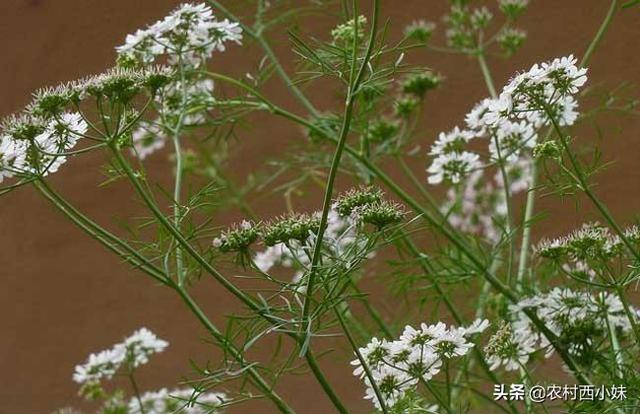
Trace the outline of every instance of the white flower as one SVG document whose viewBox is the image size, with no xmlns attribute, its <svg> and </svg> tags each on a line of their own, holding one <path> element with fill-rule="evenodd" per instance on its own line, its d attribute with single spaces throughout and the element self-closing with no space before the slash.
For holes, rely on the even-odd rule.
<svg viewBox="0 0 640 414">
<path fill-rule="evenodd" d="M 517 159 L 516 162 L 505 165 L 505 170 L 509 183 L 509 193 L 512 195 L 529 189 L 531 178 L 531 167 L 533 160 L 528 157 Z M 495 181 L 499 187 L 504 188 L 504 183 L 502 171 L 497 171 L 494 177 Z"/>
<path fill-rule="evenodd" d="M 536 351 L 536 337 L 527 329 L 514 330 L 510 324 L 503 324 L 501 328 L 490 339 L 485 351 L 490 370 L 494 370 L 501 366 L 508 371 L 514 371 L 520 369 L 529 359 L 531 354 Z"/>
<path fill-rule="evenodd" d="M 27 154 L 28 146 L 26 141 L 15 140 L 15 139 L 7 135 L 0 135 L 0 184 L 4 178 L 10 178 L 20 173 L 28 171 L 27 162 Z"/>
<path fill-rule="evenodd" d="M 148 122 L 144 121 L 139 124 L 137 129 L 133 131 L 132 136 L 133 147 L 131 150 L 133 155 L 134 155 L 141 159 L 144 159 L 151 154 L 163 148 L 168 138 L 157 122 Z"/>
<path fill-rule="evenodd" d="M 464 355 L 474 346 L 465 337 L 481 332 L 488 326 L 488 321 L 476 320 L 471 326 L 464 328 L 447 327 L 444 323 L 440 322 L 430 325 L 422 323 L 419 329 L 407 325 L 398 340 L 392 341 L 380 340 L 374 337 L 366 347 L 360 348 L 360 353 L 367 365 L 371 375 L 367 375 L 359 358 L 354 360 L 350 363 L 355 366 L 354 375 L 363 379 L 366 387 L 365 399 L 370 399 L 379 410 L 381 406 L 371 382 L 372 377 L 388 407 L 393 407 L 404 395 L 407 390 L 415 386 L 420 381 L 428 381 L 442 370 L 443 358 L 451 358 Z"/>
<path fill-rule="evenodd" d="M 464 328 L 459 329 L 451 329 L 438 337 L 433 344 L 437 353 L 446 358 L 451 358 L 457 356 L 464 356 L 474 345 L 466 341 L 465 334 L 466 332 Z"/>
<path fill-rule="evenodd" d="M 504 120 L 499 122 L 493 133 L 493 136 L 489 144 L 489 149 L 492 159 L 509 163 L 514 163 L 518 160 L 521 153 L 525 148 L 533 148 L 537 141 L 537 135 L 532 125 L 526 121 L 514 122 Z"/>
<path fill-rule="evenodd" d="M 542 68 L 547 74 L 556 89 L 564 93 L 575 94 L 578 92 L 580 87 L 584 86 L 587 80 L 587 68 L 579 68 L 576 66 L 577 60 L 572 54 L 568 56 L 554 59 L 553 61 L 541 64 Z"/>
<path fill-rule="evenodd" d="M 407 373 L 389 366 L 384 366 L 377 370 L 373 374 L 373 378 L 377 385 L 387 407 L 393 407 L 409 388 L 413 387 L 417 381 L 411 378 Z M 364 398 L 371 400 L 376 408 L 381 409 L 381 405 L 369 380 L 365 378 L 366 391 Z"/>
<path fill-rule="evenodd" d="M 490 104 L 492 103 L 492 99 L 488 98 L 485 98 L 473 107 L 473 109 L 467 114 L 465 118 L 465 122 L 468 128 L 476 132 L 480 135 L 484 135 L 486 130 L 487 122 L 485 118 L 489 110 Z"/>
<path fill-rule="evenodd" d="M 482 166 L 479 160 L 479 155 L 468 151 L 459 153 L 443 154 L 434 159 L 431 165 L 427 170 L 430 175 L 428 178 L 428 183 L 433 184 L 438 184 L 446 180 L 456 184 L 473 171 L 478 169 Z"/>
<path fill-rule="evenodd" d="M 73 380 L 78 383 L 83 384 L 97 383 L 102 379 L 111 379 L 123 364 L 128 364 L 132 369 L 147 362 L 150 355 L 163 351 L 169 344 L 165 341 L 160 339 L 154 334 L 146 328 L 141 328 L 128 337 L 121 343 L 117 343 L 110 349 L 99 352 L 94 354 L 90 354 L 86 362 L 75 367 L 75 372 L 73 375 Z"/>
<path fill-rule="evenodd" d="M 160 56 L 166 55 L 171 64 L 186 64 L 198 66 L 211 56 L 214 51 L 224 51 L 226 42 L 240 43 L 242 39 L 242 30 L 239 24 L 225 19 L 221 21 L 215 19 L 212 9 L 204 4 L 183 4 L 163 19 L 126 37 L 125 44 L 116 48 L 120 55 L 134 58 L 145 64 L 151 64 Z"/>
<path fill-rule="evenodd" d="M 112 349 L 90 354 L 86 362 L 75 367 L 75 371 L 73 375 L 73 379 L 76 383 L 83 384 L 95 383 L 103 379 L 111 379 L 120 367 L 125 359 L 126 355 L 125 349 L 121 347 L 117 347 Z"/>
<path fill-rule="evenodd" d="M 478 334 L 483 332 L 489 327 L 490 323 L 487 319 L 477 319 L 473 321 L 473 322 L 469 327 L 463 328 L 465 336 L 470 335 Z"/>
<path fill-rule="evenodd" d="M 160 353 L 168 346 L 168 342 L 158 338 L 154 333 L 145 328 L 141 328 L 125 339 L 121 346 L 124 346 L 127 352 L 127 360 L 133 367 L 137 367 L 148 362 L 150 356 L 156 353 Z"/>
<path fill-rule="evenodd" d="M 36 165 L 31 166 L 34 173 L 38 173 L 44 176 L 57 172 L 60 166 L 66 162 L 67 158 L 66 152 L 71 150 L 77 143 L 80 137 L 87 132 L 88 126 L 79 113 L 64 113 L 57 119 L 51 120 L 46 126 L 43 132 L 37 135 L 33 141 L 32 148 L 39 153 Z"/>
<path fill-rule="evenodd" d="M 379 367 L 384 365 L 384 361 L 389 357 L 390 353 L 389 346 L 386 340 L 380 340 L 374 336 L 366 347 L 359 349 L 361 355 L 368 365 L 370 369 L 376 369 Z M 363 378 L 365 375 L 365 371 L 359 359 L 354 359 L 350 364 L 356 367 L 353 372 L 353 375 Z"/>
<path fill-rule="evenodd" d="M 512 336 L 501 335 L 509 340 L 496 341 L 501 345 L 492 350 L 500 360 L 494 359 L 494 365 L 503 364 L 513 368 L 516 361 L 526 361 L 524 355 L 543 349 L 546 357 L 552 356 L 555 350 L 548 340 L 535 326 L 524 312 L 525 308 L 531 310 L 560 341 L 566 342 L 570 353 L 577 355 L 594 352 L 593 344 L 602 342 L 604 333 L 603 320 L 606 318 L 624 334 L 631 332 L 631 324 L 618 298 L 610 293 L 592 294 L 588 292 L 577 292 L 564 288 L 555 288 L 546 293 L 542 293 L 520 300 L 516 305 L 510 305 L 509 309 L 512 319 Z M 505 357 L 507 349 L 511 353 L 509 358 Z M 505 360 L 510 358 L 511 364 L 505 364 Z M 633 314 L 637 313 L 636 308 L 631 308 Z M 518 355 L 513 353 L 517 347 Z"/>
<path fill-rule="evenodd" d="M 439 134 L 438 139 L 434 142 L 428 155 L 437 156 L 445 154 L 458 153 L 462 153 L 467 143 L 476 136 L 472 131 L 461 130 L 456 126 L 453 130 L 447 133 L 443 132 Z"/>
</svg>

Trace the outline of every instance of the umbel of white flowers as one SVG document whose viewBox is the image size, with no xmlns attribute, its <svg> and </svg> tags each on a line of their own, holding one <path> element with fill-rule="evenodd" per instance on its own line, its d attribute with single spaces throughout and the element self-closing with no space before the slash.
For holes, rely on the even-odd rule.
<svg viewBox="0 0 640 414">
<path fill-rule="evenodd" d="M 141 328 L 109 349 L 90 354 L 86 362 L 76 366 L 73 376 L 73 380 L 82 385 L 81 394 L 87 398 L 92 399 L 104 396 L 102 388 L 102 381 L 111 379 L 118 374 L 129 375 L 137 368 L 147 363 L 152 355 L 162 352 L 168 347 L 168 342 L 159 338 L 152 332 L 145 328 Z M 164 388 L 157 391 L 146 392 L 139 396 L 133 397 L 127 402 L 122 400 L 120 394 L 115 394 L 113 399 L 107 399 L 106 404 L 110 407 L 117 407 L 116 412 L 131 414 L 167 414 L 171 413 L 192 414 L 201 414 L 217 412 L 227 399 L 225 393 L 207 392 L 202 392 L 189 388 L 183 388 L 171 390 Z"/>
<path fill-rule="evenodd" d="M 524 311 L 526 309 L 532 310 L 551 332 L 563 343 L 569 344 L 568 352 L 582 365 L 587 366 L 601 353 L 599 348 L 607 337 L 607 327 L 617 330 L 623 336 L 632 332 L 632 325 L 621 301 L 616 295 L 605 292 L 596 293 L 578 292 L 565 288 L 555 288 L 546 293 L 541 293 L 524 299 L 515 304 L 509 306 L 510 323 L 505 323 L 491 339 L 485 349 L 492 370 L 502 366 L 508 371 L 517 370 L 527 363 L 534 353 L 540 351 L 547 357 L 553 355 L 555 349 L 549 342 L 545 335 L 538 331 Z M 631 308 L 632 318 L 640 319 L 640 314 L 637 309 Z"/>
<path fill-rule="evenodd" d="M 159 338 L 152 332 L 145 328 L 141 328 L 125 339 L 121 342 L 116 344 L 111 348 L 97 353 L 90 354 L 86 362 L 75 367 L 75 371 L 73 375 L 73 380 L 77 383 L 87 386 L 99 385 L 100 381 L 104 379 L 110 379 L 121 369 L 129 370 L 134 369 L 148 362 L 151 355 L 164 351 L 169 343 Z"/>
<path fill-rule="evenodd" d="M 529 71 L 516 75 L 502 90 L 496 99 L 486 99 L 477 104 L 466 117 L 467 130 L 460 130 L 457 126 L 449 133 L 441 133 L 428 154 L 434 158 L 428 169 L 430 185 L 444 182 L 459 183 L 473 171 L 481 169 L 490 163 L 481 163 L 481 156 L 467 148 L 467 144 L 472 140 L 479 138 L 489 138 L 488 147 L 491 162 L 497 162 L 509 165 L 518 161 L 524 153 L 534 147 L 537 141 L 537 132 L 542 126 L 549 125 L 553 120 L 562 126 L 571 125 L 577 120 L 577 103 L 574 97 L 587 80 L 586 69 L 577 67 L 575 58 L 571 55 L 540 64 L 533 65 Z"/>
<path fill-rule="evenodd" d="M 239 23 L 216 19 L 211 8 L 203 3 L 200 4 L 183 4 L 161 20 L 126 37 L 125 44 L 116 48 L 121 59 L 132 60 L 144 65 L 152 64 L 160 57 L 166 57 L 169 64 L 187 64 L 198 66 L 211 57 L 214 51 L 224 51 L 226 42 L 231 41 L 239 44 L 242 39 L 242 30 Z"/>
<path fill-rule="evenodd" d="M 561 125 L 572 125 L 577 119 L 577 104 L 574 96 L 587 80 L 586 69 L 578 69 L 573 55 L 533 66 L 529 71 L 517 75 L 505 86 L 497 99 L 486 98 L 479 103 L 465 116 L 466 129 L 455 127 L 449 132 L 441 132 L 431 148 L 428 156 L 433 158 L 428 170 L 428 182 L 432 184 L 446 183 L 451 185 L 447 193 L 447 201 L 441 206 L 452 226 L 464 232 L 481 235 L 492 244 L 498 243 L 504 232 L 500 230 L 507 215 L 507 198 L 528 189 L 530 184 L 534 148 L 538 141 L 538 130 L 554 121 Z M 486 152 L 478 152 L 470 148 L 470 143 L 480 139 L 486 141 Z M 489 173 L 491 166 L 496 170 L 495 174 Z"/>
<path fill-rule="evenodd" d="M 413 389 L 422 381 L 428 381 L 442 370 L 443 366 L 449 359 L 466 355 L 474 345 L 467 340 L 470 336 L 483 332 L 489 325 L 488 320 L 476 320 L 472 325 L 466 328 L 447 327 L 444 323 L 440 322 L 434 325 L 428 325 L 424 323 L 417 329 L 408 325 L 398 339 L 390 342 L 385 339 L 372 338 L 368 345 L 359 349 L 361 355 L 368 368 L 387 407 L 392 407 L 398 403 L 409 390 Z M 350 363 L 356 367 L 352 374 L 364 380 L 366 387 L 365 399 L 371 399 L 376 408 L 381 409 L 381 404 L 360 359 L 355 359 Z"/>
<path fill-rule="evenodd" d="M 239 23 L 216 19 L 211 8 L 202 4 L 183 4 L 162 19 L 144 29 L 140 29 L 126 37 L 124 44 L 116 48 L 121 64 L 146 67 L 162 60 L 182 73 L 181 79 L 177 79 L 164 90 L 162 95 L 156 96 L 156 104 L 162 116 L 154 121 L 143 121 L 133 133 L 133 154 L 142 159 L 162 148 L 167 140 L 167 132 L 161 127 L 163 119 L 171 121 L 180 118 L 183 124 L 199 124 L 204 118 L 201 112 L 181 117 L 181 107 L 194 107 L 200 104 L 206 108 L 213 100 L 213 81 L 198 75 L 196 69 L 203 67 L 216 51 L 221 52 L 225 51 L 227 41 L 241 44 L 242 30 Z"/>
</svg>

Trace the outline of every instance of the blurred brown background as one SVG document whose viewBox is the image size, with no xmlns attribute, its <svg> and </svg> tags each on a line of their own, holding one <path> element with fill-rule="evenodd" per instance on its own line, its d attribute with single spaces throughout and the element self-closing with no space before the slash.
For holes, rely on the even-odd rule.
<svg viewBox="0 0 640 414">
<path fill-rule="evenodd" d="M 203 332 L 172 293 L 160 288 L 125 265 L 70 224 L 31 189 L 24 188 L 0 199 L 0 413 L 40 414 L 77 402 L 77 386 L 70 380 L 74 365 L 83 360 L 89 352 L 103 349 L 141 326 L 147 326 L 172 345 L 142 371 L 141 386 L 148 390 L 174 384 L 190 372 L 189 357 L 201 363 L 218 357 L 201 339 Z M 3 0 L 0 4 L 0 49 L 3 53 L 0 69 L 0 116 L 21 109 L 34 89 L 98 72 L 114 63 L 114 46 L 122 43 L 126 34 L 161 17 L 179 3 L 172 0 Z M 498 86 L 515 71 L 528 68 L 534 62 L 572 53 L 581 56 L 610 4 L 604 0 L 534 0 L 519 24 L 530 34 L 524 48 L 512 60 L 490 60 Z M 599 193 L 623 222 L 630 222 L 640 210 L 640 122 L 637 117 L 605 117 L 604 157 L 616 162 L 597 178 Z M 470 107 L 486 94 L 476 63 L 463 57 L 421 53 L 412 59 L 440 71 L 448 78 L 442 89 L 430 95 L 425 111 L 421 144 L 428 145 L 439 130 L 447 130 L 459 122 Z M 58 188 L 77 204 L 79 208 L 102 223 L 112 223 L 115 216 L 131 217 L 142 211 L 125 184 L 98 190 L 100 155 L 74 159 L 52 179 Z M 607 82 L 609 86 L 640 81 L 640 57 L 638 50 L 640 7 L 621 12 L 591 62 L 589 84 Z M 282 122 L 268 122 L 266 117 L 256 117 L 261 126 L 248 131 L 243 142 L 243 159 L 237 162 L 241 174 L 288 148 L 287 143 L 300 139 L 300 131 Z M 383 1 L 383 12 L 396 32 L 416 17 L 437 21 L 446 11 L 446 0 Z M 559 234 L 594 216 L 587 205 L 577 208 L 572 200 L 544 200 L 537 205 L 550 211 L 536 236 Z M 328 413 L 333 411 L 315 383 L 305 377 L 289 378 L 279 389 L 301 413 Z M 341 357 L 322 361 L 341 396 L 353 403 L 353 413 L 367 412 L 369 404 L 361 401 L 363 389 Z M 224 315 L 238 308 L 236 302 L 209 280 L 198 285 L 194 293 L 215 321 L 222 323 Z M 239 73 L 251 70 L 261 55 L 242 53 L 234 45 L 227 54 L 216 56 L 214 64 L 218 70 Z M 166 177 L 170 169 L 165 152 L 151 157 L 151 169 Z M 283 211 L 283 203 L 279 199 L 257 207 L 258 212 L 268 215 Z M 272 412 L 269 404 L 257 403 L 228 410 L 232 412 Z M 266 90 L 284 104 L 295 109 L 289 96 L 277 95 L 282 89 L 275 79 Z M 324 19 L 304 29 L 323 36 L 331 24 Z M 320 109 L 335 105 L 333 97 L 316 95 L 310 91 Z M 275 47 L 286 62 L 292 57 L 283 37 Z M 595 136 L 593 128 L 584 128 L 584 140 Z M 422 176 L 426 160 L 412 166 Z M 621 133 L 617 128 L 622 122 L 625 130 Z M 223 2 L 234 8 L 236 1 Z"/>
</svg>

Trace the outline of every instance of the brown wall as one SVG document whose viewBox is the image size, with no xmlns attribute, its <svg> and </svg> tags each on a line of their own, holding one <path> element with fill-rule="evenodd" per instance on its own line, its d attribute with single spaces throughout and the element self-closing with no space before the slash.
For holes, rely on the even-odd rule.
<svg viewBox="0 0 640 414">
<path fill-rule="evenodd" d="M 0 208 L 0 413 L 45 413 L 76 401 L 76 387 L 71 380 L 72 368 L 90 352 L 104 348 L 140 326 L 146 326 L 171 342 L 171 347 L 142 371 L 145 390 L 173 384 L 183 375 L 189 374 L 188 358 L 203 362 L 218 355 L 200 341 L 203 333 L 176 298 L 126 266 L 70 224 L 33 191 L 26 188 L 2 198 Z M 113 63 L 115 47 L 127 33 L 162 16 L 179 2 L 168 0 L 4 0 L 0 2 L 0 116 L 21 109 L 34 89 L 100 71 Z M 521 22 L 531 37 L 522 51 L 510 61 L 491 60 L 498 85 L 505 81 L 515 70 L 528 68 L 533 62 L 570 53 L 581 55 L 609 5 L 605 0 L 535 0 Z M 603 141 L 605 158 L 616 162 L 597 178 L 599 193 L 624 222 L 633 219 L 640 208 L 640 123 L 638 118 L 609 117 L 605 120 L 609 130 Z M 415 59 L 440 71 L 448 78 L 444 88 L 430 96 L 424 116 L 422 144 L 427 146 L 437 131 L 451 128 L 477 100 L 486 94 L 476 64 L 462 57 L 423 54 Z M 112 223 L 114 217 L 140 214 L 141 210 L 126 185 L 115 185 L 106 190 L 98 189 L 100 156 L 87 156 L 74 160 L 52 179 L 55 185 L 84 211 L 103 223 Z M 638 51 L 640 7 L 619 14 L 590 67 L 590 84 L 606 82 L 613 86 L 627 80 L 639 82 L 640 58 Z M 300 139 L 300 130 L 259 116 L 260 128 L 247 131 L 242 161 L 236 164 L 247 172 L 272 155 L 284 150 L 288 142 Z M 396 29 L 419 15 L 436 21 L 443 13 L 445 0 L 383 1 L 383 11 Z M 283 385 L 282 391 L 302 413 L 331 413 L 328 403 L 312 380 L 296 377 Z M 545 200 L 539 204 L 553 212 L 543 223 L 541 233 L 558 234 L 593 216 L 587 207 L 578 209 L 570 199 L 563 201 Z M 362 386 L 350 376 L 347 364 L 324 362 L 341 395 L 353 402 L 354 412 L 366 412 L 369 406 L 361 401 Z M 198 285 L 196 295 L 216 322 L 237 307 L 237 303 L 208 280 Z M 217 69 L 243 73 L 258 57 L 241 55 L 235 46 L 228 54 L 216 58 Z M 153 157 L 151 169 L 165 178 L 169 170 L 165 154 Z M 257 404 L 233 409 L 229 412 L 271 412 L 267 404 Z M 258 207 L 259 213 L 274 214 L 284 209 L 280 200 Z M 334 103 L 331 97 L 316 95 L 320 108 L 327 108 Z M 592 139 L 593 129 L 583 127 L 584 135 L 576 139 Z M 287 57 L 291 57 L 286 44 L 282 43 L 276 48 Z M 412 166 L 422 175 L 425 159 Z M 290 99 L 284 95 L 275 98 L 294 108 Z M 267 89 L 272 94 L 280 90 L 276 82 Z M 317 28 L 327 29 L 326 22 L 317 22 Z M 624 133 L 614 130 L 623 121 Z"/>
</svg>

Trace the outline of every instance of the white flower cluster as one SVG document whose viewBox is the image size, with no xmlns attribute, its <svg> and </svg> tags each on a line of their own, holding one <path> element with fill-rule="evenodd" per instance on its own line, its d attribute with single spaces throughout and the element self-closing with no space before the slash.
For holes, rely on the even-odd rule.
<svg viewBox="0 0 640 414">
<path fill-rule="evenodd" d="M 88 126 L 79 113 L 64 113 L 54 119 L 44 122 L 36 119 L 18 118 L 11 119 L 7 121 L 3 132 L 0 136 L 0 183 L 5 178 L 10 178 L 15 176 L 32 174 L 44 176 L 58 171 L 61 165 L 66 162 L 68 154 L 76 145 L 79 139 L 87 132 Z M 19 133 L 12 133 L 11 129 L 19 129 L 26 126 L 39 129 L 31 138 L 19 137 Z"/>
<path fill-rule="evenodd" d="M 616 295 L 605 293 L 576 292 L 566 288 L 555 288 L 548 292 L 530 297 L 508 307 L 512 322 L 499 330 L 491 339 L 486 349 L 491 368 L 495 369 L 502 365 L 507 370 L 516 370 L 529 360 L 532 353 L 542 350 L 547 358 L 553 354 L 555 349 L 543 333 L 539 332 L 523 310 L 528 309 L 533 310 L 537 316 L 561 342 L 567 344 L 569 353 L 577 357 L 579 361 L 587 361 L 597 353 L 602 339 L 607 337 L 607 325 L 624 334 L 629 333 L 632 329 L 631 323 L 625 312 L 622 302 Z M 639 319 L 640 312 L 632 307 L 633 318 Z"/>
<path fill-rule="evenodd" d="M 554 121 L 561 125 L 572 125 L 577 118 L 577 103 L 574 96 L 586 82 L 586 69 L 577 67 L 575 59 L 572 55 L 534 66 L 529 71 L 516 75 L 503 89 L 498 98 L 492 99 L 487 98 L 476 105 L 465 117 L 468 130 L 460 130 L 457 126 L 450 133 L 441 133 L 428 154 L 435 158 L 428 170 L 429 175 L 428 182 L 432 184 L 438 184 L 444 181 L 456 184 L 473 171 L 483 167 L 479 155 L 467 149 L 467 145 L 472 139 L 485 137 L 489 139 L 488 149 L 491 161 L 509 165 L 530 154 L 522 154 L 534 147 L 537 141 L 537 132 L 539 128 Z"/>
<path fill-rule="evenodd" d="M 489 325 L 488 320 L 476 320 L 472 325 L 466 328 L 447 327 L 444 323 L 440 322 L 434 325 L 421 324 L 419 329 L 407 325 L 398 340 L 391 341 L 383 340 L 374 337 L 366 347 L 360 348 L 360 353 L 366 363 L 387 407 L 392 407 L 399 402 L 408 390 L 415 388 L 421 380 L 427 381 L 440 372 L 444 361 L 456 357 L 466 355 L 474 345 L 467 340 L 469 336 L 483 332 Z M 365 399 L 370 399 L 377 408 L 381 408 L 380 402 L 359 358 L 350 363 L 357 368 L 352 373 L 365 381 L 366 387 Z"/>
<path fill-rule="evenodd" d="M 18 174 L 24 173 L 30 170 L 27 164 L 28 143 L 23 140 L 18 140 L 8 135 L 0 135 L 0 183 L 6 178 L 10 178 Z"/>
<path fill-rule="evenodd" d="M 434 159 L 427 170 L 429 184 L 451 183 L 455 185 L 448 192 L 447 201 L 442 207 L 453 226 L 464 231 L 481 234 L 486 238 L 494 242 L 498 240 L 500 235 L 496 225 L 496 218 L 503 219 L 506 214 L 506 197 L 528 189 L 530 180 L 530 169 L 532 162 L 532 150 L 538 140 L 538 130 L 551 122 L 552 118 L 561 125 L 572 125 L 577 118 L 575 95 L 586 80 L 586 69 L 578 69 L 574 56 L 570 56 L 533 66 L 530 70 L 514 77 L 503 89 L 497 99 L 487 98 L 478 103 L 465 117 L 466 130 L 456 127 L 448 133 L 441 132 L 428 154 Z M 481 154 L 470 150 L 470 142 L 479 139 L 487 139 L 487 159 L 483 160 Z M 502 166 L 493 177 L 485 177 L 485 171 L 492 165 Z M 502 168 L 510 183 L 506 192 Z"/>
<path fill-rule="evenodd" d="M 168 56 L 168 64 L 177 65 L 183 74 L 180 80 L 175 80 L 155 96 L 155 103 L 161 115 L 156 121 L 144 121 L 134 132 L 132 153 L 142 159 L 165 146 L 168 132 L 159 126 L 165 124 L 174 125 L 180 123 L 184 125 L 194 125 L 203 122 L 204 118 L 202 108 L 209 108 L 215 100 L 213 96 L 214 84 L 211 79 L 207 79 L 192 70 L 200 67 L 216 51 L 225 51 L 225 42 L 232 41 L 240 44 L 242 37 L 242 31 L 238 23 L 216 20 L 210 7 L 203 4 L 184 4 L 160 21 L 127 37 L 125 44 L 116 49 L 122 58 L 131 58 L 144 65 L 153 64 L 159 56 Z M 187 109 L 197 107 L 201 109 L 184 114 Z"/>
<path fill-rule="evenodd" d="M 490 101 L 488 105 L 488 111 L 483 118 L 488 126 L 499 127 L 503 121 L 524 120 L 538 128 L 543 125 L 549 125 L 553 120 L 561 125 L 572 125 L 577 118 L 577 103 L 574 97 L 587 80 L 587 69 L 576 67 L 577 60 L 572 54 L 566 57 L 557 58 L 552 61 L 533 65 L 529 71 L 516 75 L 503 89 L 498 98 Z"/>
<path fill-rule="evenodd" d="M 114 345 L 111 349 L 106 350 L 90 355 L 85 363 L 75 367 L 75 371 L 73 375 L 73 379 L 76 383 L 90 385 L 99 383 L 103 379 L 111 379 L 121 367 L 126 366 L 131 369 L 147 363 L 151 355 L 162 352 L 168 346 L 168 342 L 158 338 L 156 335 L 146 328 L 141 328 L 128 337 L 122 342 Z"/>
<path fill-rule="evenodd" d="M 240 43 L 242 39 L 242 30 L 238 23 L 227 20 L 218 20 L 214 17 L 212 9 L 203 3 L 198 5 L 190 4 L 183 4 L 163 19 L 147 27 L 127 36 L 124 45 L 117 47 L 118 53 L 122 56 L 131 57 L 144 64 L 151 64 L 160 56 L 167 56 L 170 64 L 175 64 L 179 62 L 198 66 L 211 56 L 214 51 L 224 51 L 226 42 Z"/>
<path fill-rule="evenodd" d="M 222 393 L 198 393 L 191 389 L 176 389 L 170 391 L 164 388 L 157 391 L 147 392 L 141 395 L 139 402 L 137 398 L 133 398 L 129 401 L 128 408 L 128 414 L 207 414 L 219 412 L 216 408 L 222 405 L 226 399 L 226 395 Z M 142 411 L 139 403 L 142 402 Z"/>
</svg>

